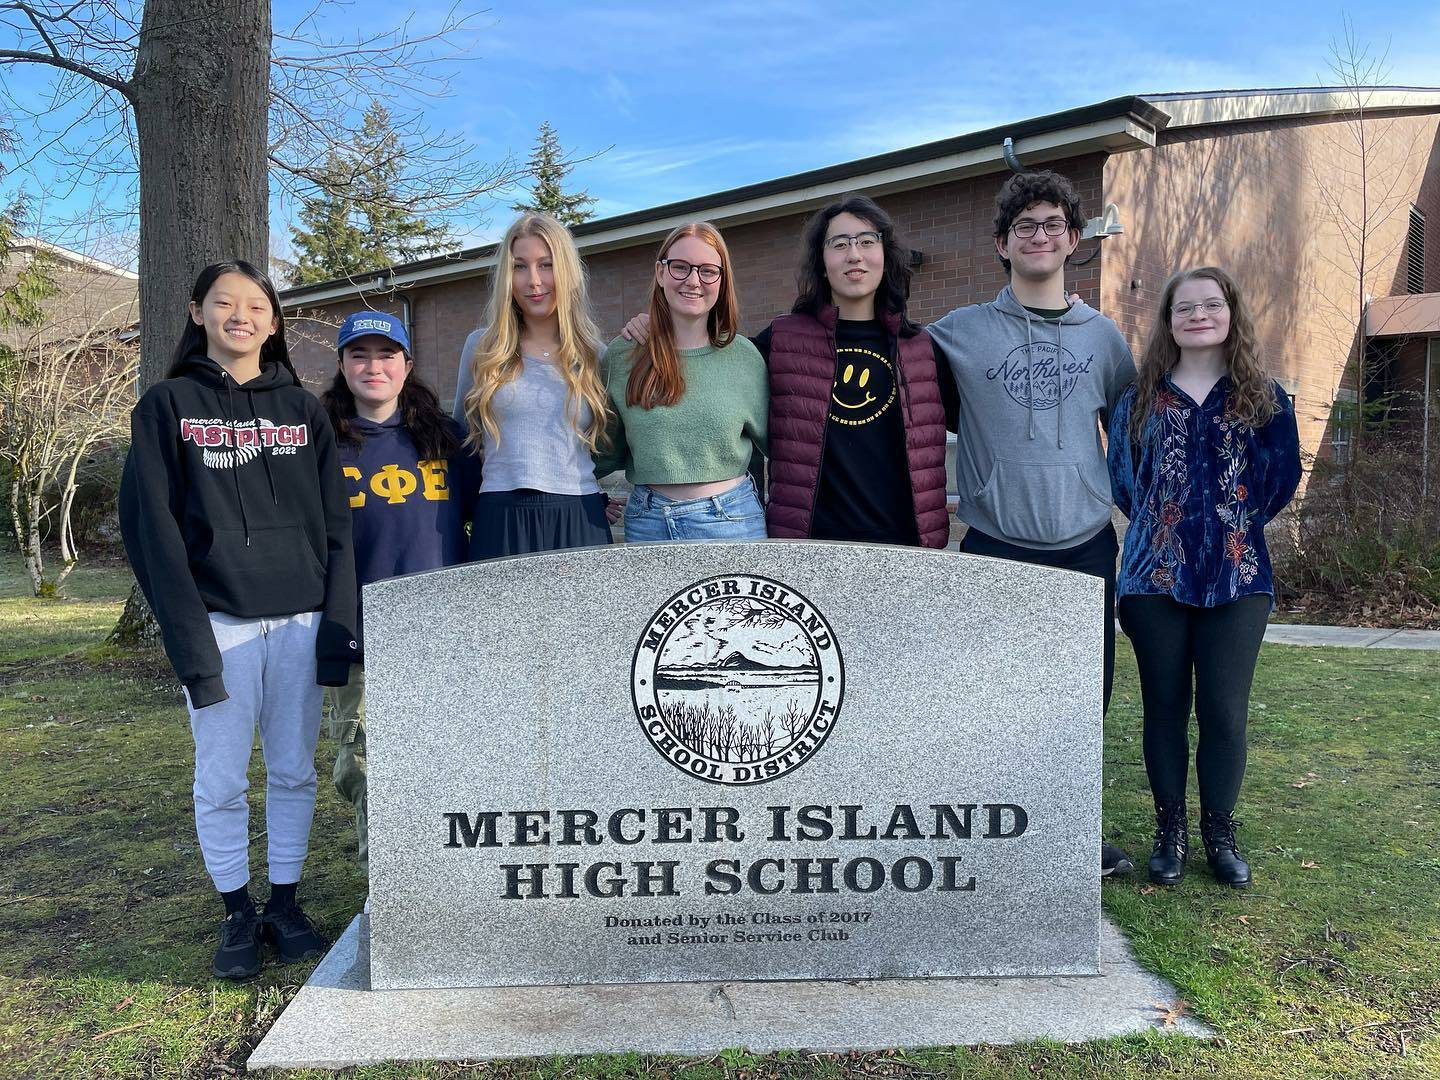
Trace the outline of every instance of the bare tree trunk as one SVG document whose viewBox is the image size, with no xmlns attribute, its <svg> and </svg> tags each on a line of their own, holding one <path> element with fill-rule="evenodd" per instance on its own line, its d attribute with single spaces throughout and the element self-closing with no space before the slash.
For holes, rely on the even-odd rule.
<svg viewBox="0 0 1440 1080">
<path fill-rule="evenodd" d="M 205 265 L 225 259 L 245 259 L 264 269 L 268 263 L 267 111 L 271 28 L 270 0 L 145 0 L 133 90 L 139 154 L 140 208 L 140 383 L 142 389 L 163 378 L 195 277 Z M 208 47 L 224 41 L 224 49 Z"/>
<path fill-rule="evenodd" d="M 10 480 L 10 489 L 8 495 L 8 507 L 17 550 L 22 553 L 25 549 L 25 541 L 20 510 L 20 492 L 21 488 L 19 472 L 12 468 Z"/>
<path fill-rule="evenodd" d="M 263 269 L 268 266 L 268 199 L 267 148 L 268 84 L 272 29 L 270 0 L 146 0 L 132 90 L 139 154 L 140 206 L 140 391 L 163 378 L 185 316 L 185 306 L 197 275 L 208 264 L 227 259 L 244 259 Z M 135 585 L 109 641 L 132 646 L 159 638 L 153 615 Z M 224 49 L 207 47 L 210 42 L 226 42 Z"/>
<path fill-rule="evenodd" d="M 57 592 L 78 563 L 79 555 L 74 540 L 71 514 L 78 485 L 78 471 L 81 460 L 88 451 L 88 443 L 79 448 L 72 459 L 63 483 L 59 509 L 59 543 L 61 566 L 56 576 L 55 585 Z"/>
<path fill-rule="evenodd" d="M 46 588 L 41 541 L 40 503 L 41 493 L 37 484 L 30 490 L 25 492 L 22 504 L 23 521 L 21 527 L 24 534 L 23 551 L 27 572 L 31 582 L 33 595 L 39 597 L 52 594 L 54 590 Z"/>
<path fill-rule="evenodd" d="M 120 618 L 106 639 L 107 644 L 131 648 L 154 645 L 160 641 L 158 624 L 137 584 L 132 589 Z"/>
</svg>

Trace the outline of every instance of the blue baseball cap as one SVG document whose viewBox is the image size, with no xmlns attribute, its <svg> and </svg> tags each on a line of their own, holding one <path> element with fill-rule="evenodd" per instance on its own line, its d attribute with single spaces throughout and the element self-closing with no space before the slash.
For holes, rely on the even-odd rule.
<svg viewBox="0 0 1440 1080">
<path fill-rule="evenodd" d="M 366 310 L 354 313 L 346 317 L 340 328 L 337 339 L 337 350 L 342 351 L 347 344 L 361 337 L 375 335 L 383 337 L 399 345 L 408 354 L 410 350 L 410 343 L 404 323 L 396 316 L 386 313 Z"/>
</svg>

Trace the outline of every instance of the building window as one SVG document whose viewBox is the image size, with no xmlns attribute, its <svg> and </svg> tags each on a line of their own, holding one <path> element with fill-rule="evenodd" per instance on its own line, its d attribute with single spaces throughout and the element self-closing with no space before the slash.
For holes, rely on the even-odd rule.
<svg viewBox="0 0 1440 1080">
<path fill-rule="evenodd" d="M 1406 246 L 1406 292 L 1413 294 L 1425 292 L 1425 214 L 1416 207 L 1411 206 L 1409 214 L 1409 223 Z"/>
<path fill-rule="evenodd" d="M 1336 393 L 1331 412 L 1331 442 L 1332 458 L 1335 464 L 1344 466 L 1350 463 L 1353 431 L 1358 418 L 1358 396 L 1354 390 L 1340 389 Z"/>
</svg>

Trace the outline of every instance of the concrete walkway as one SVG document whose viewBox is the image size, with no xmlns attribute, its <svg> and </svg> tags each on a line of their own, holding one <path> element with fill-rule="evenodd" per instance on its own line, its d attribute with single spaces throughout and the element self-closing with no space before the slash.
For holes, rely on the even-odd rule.
<svg viewBox="0 0 1440 1080">
<path fill-rule="evenodd" d="M 1286 645 L 1423 650 L 1440 651 L 1440 631 L 1428 630 L 1375 628 L 1290 624 L 1272 624 L 1267 627 L 1265 638 L 1267 642 Z"/>
</svg>

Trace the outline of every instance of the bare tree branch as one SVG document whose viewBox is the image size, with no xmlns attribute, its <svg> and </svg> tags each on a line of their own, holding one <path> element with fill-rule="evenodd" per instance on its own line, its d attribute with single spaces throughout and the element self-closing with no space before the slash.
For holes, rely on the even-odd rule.
<svg viewBox="0 0 1440 1080">
<path fill-rule="evenodd" d="M 128 100 L 133 100 L 132 91 L 128 82 L 113 77 L 81 63 L 59 56 L 30 51 L 0 49 L 0 61 L 5 61 L 42 64 L 79 74 L 93 81 L 101 84 L 119 93 Z"/>
</svg>

